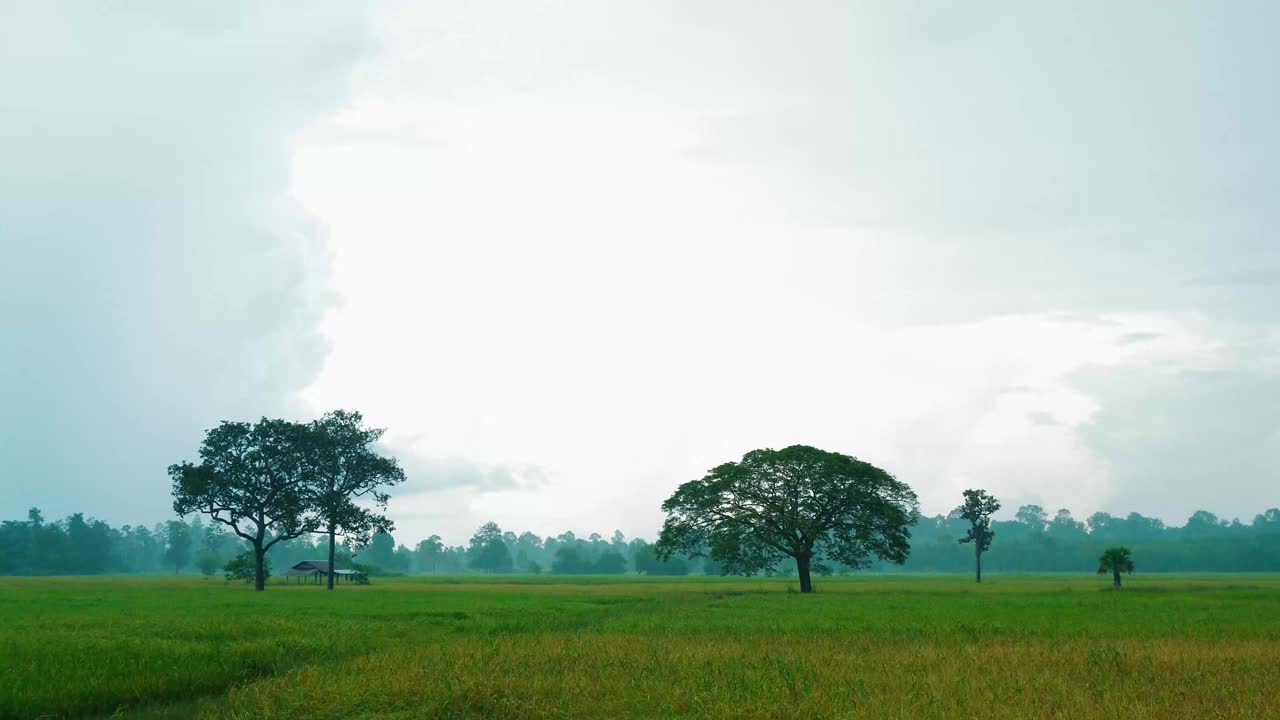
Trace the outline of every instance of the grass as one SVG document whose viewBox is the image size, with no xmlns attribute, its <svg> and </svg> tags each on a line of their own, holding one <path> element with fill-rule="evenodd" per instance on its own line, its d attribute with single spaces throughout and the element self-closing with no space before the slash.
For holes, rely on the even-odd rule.
<svg viewBox="0 0 1280 720">
<path fill-rule="evenodd" d="M 154 578 L 0 578 L 0 718 L 65 717 L 175 718 L 740 718 L 963 718 L 970 717 L 1155 718 L 1280 717 L 1280 576 L 1133 576 L 1120 594 L 1092 576 L 995 576 L 978 586 L 962 576 L 823 578 L 815 595 L 794 594 L 794 580 L 710 578 L 402 578 L 325 593 L 313 587 L 272 586 L 265 594 L 213 580 Z"/>
</svg>

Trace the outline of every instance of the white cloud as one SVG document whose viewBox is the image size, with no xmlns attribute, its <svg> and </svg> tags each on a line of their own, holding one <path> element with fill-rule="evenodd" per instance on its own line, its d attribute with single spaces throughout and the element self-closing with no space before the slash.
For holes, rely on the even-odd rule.
<svg viewBox="0 0 1280 720">
<path fill-rule="evenodd" d="M 1274 465 L 1266 411 L 1226 412 L 1220 398 L 1266 398 L 1280 363 L 1275 341 L 1280 244 L 1275 243 L 1278 97 L 1269 76 L 1275 8 L 1267 3 L 1127 9 L 1090 1 L 1060 7 L 815 1 L 765 7 L 674 2 L 391 3 L 373 12 L 338 4 L 301 16 L 285 5 L 237 4 L 210 11 L 23 5 L 0 42 L 2 65 L 43 69 L 0 77 L 0 151 L 0 219 L 5 235 L 6 335 L 21 339 L 0 363 L 19 400 L 5 417 L 9 474 L 49 473 L 48 488 L 10 491 L 0 501 L 96 511 L 134 487 L 164 509 L 162 466 L 194 448 L 199 429 L 222 417 L 352 406 L 398 435 L 414 489 L 392 501 L 405 541 L 437 531 L 456 543 L 485 519 L 549 534 L 570 528 L 653 535 L 670 488 L 752 448 L 802 442 L 856 454 L 896 472 L 919 490 L 927 512 L 946 512 L 966 485 L 986 486 L 1015 504 L 1160 513 L 1174 522 L 1196 507 L 1242 516 L 1272 504 L 1256 480 Z M 1205 498 L 1179 450 L 1188 437 L 1206 437 L 1235 464 Z M 88 491 L 83 468 L 100 468 L 109 490 Z M 1165 418 L 1213 414 L 1218 430 Z M 1176 491 L 1160 492 L 1150 478 L 1177 476 Z M 289 204 L 290 189 L 328 232 Z"/>
<path fill-rule="evenodd" d="M 333 298 L 323 229 L 289 197 L 291 138 L 306 122 L 343 104 L 350 70 L 362 54 L 367 38 L 359 16 L 342 3 L 316 4 L 305 14 L 283 3 L 219 3 L 216 9 L 179 8 L 168 2 L 114 4 L 21 2 L 6 6 L 0 37 L 0 280 L 0 389 L 0 506 L 10 511 L 38 504 L 50 518 L 80 510 L 116 522 L 155 521 L 171 513 L 165 465 L 194 456 L 201 431 L 219 421 L 298 411 L 297 393 L 317 374 L 328 346 L 318 324 Z"/>
</svg>

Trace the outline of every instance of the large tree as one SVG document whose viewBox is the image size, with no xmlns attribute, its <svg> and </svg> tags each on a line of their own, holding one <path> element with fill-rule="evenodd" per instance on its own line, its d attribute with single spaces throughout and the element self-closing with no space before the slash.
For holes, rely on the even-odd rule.
<svg viewBox="0 0 1280 720">
<path fill-rule="evenodd" d="M 510 572 L 513 566 L 511 555 L 504 541 L 502 531 L 496 523 L 489 522 L 480 527 L 470 540 L 468 552 L 470 566 L 474 569 L 490 572 Z"/>
<path fill-rule="evenodd" d="M 169 466 L 175 510 L 180 516 L 199 511 L 227 527 L 251 545 L 254 563 L 254 584 L 257 591 L 265 590 L 265 560 L 267 551 L 276 544 L 315 531 L 320 520 L 312 510 L 315 481 L 311 443 L 312 434 L 305 425 L 276 419 L 263 418 L 257 423 L 225 422 L 207 432 L 199 450 L 200 464 L 185 462 Z"/>
<path fill-rule="evenodd" d="M 373 533 L 369 541 L 359 550 L 357 557 L 360 562 L 374 567 L 381 571 L 388 573 L 394 571 L 395 559 L 395 550 L 396 544 L 393 536 L 386 532 L 378 531 Z"/>
<path fill-rule="evenodd" d="M 418 543 L 416 550 L 419 557 L 419 565 L 424 568 L 429 561 L 433 575 L 437 574 L 439 559 L 444 550 L 442 538 L 438 535 L 433 534 L 428 538 Z"/>
<path fill-rule="evenodd" d="M 984 490 L 967 489 L 963 492 L 964 502 L 958 509 L 960 517 L 968 521 L 970 526 L 965 536 L 958 541 L 962 543 L 973 543 L 975 547 L 975 566 L 976 582 L 981 584 L 981 555 L 989 549 L 995 534 L 991 527 L 990 516 L 1001 508 L 999 501 Z"/>
<path fill-rule="evenodd" d="M 338 410 L 326 414 L 308 427 L 312 435 L 311 448 L 317 486 L 315 490 L 315 505 L 322 529 L 328 540 L 328 560 L 332 569 L 336 559 L 336 539 L 339 534 L 355 544 L 364 545 L 375 532 L 389 533 L 395 526 L 383 513 L 387 507 L 388 496 L 382 489 L 404 482 L 406 476 L 395 459 L 380 454 L 375 446 L 384 433 L 384 429 L 364 427 L 362 415 L 358 412 Z M 327 574 L 327 589 L 334 590 L 334 573 Z"/>
<path fill-rule="evenodd" d="M 901 565 L 909 555 L 909 528 L 919 515 L 915 492 L 884 470 L 849 456 L 798 445 L 779 450 L 765 449 L 749 452 L 738 462 L 730 462 L 712 469 L 705 477 L 682 484 L 661 507 L 667 514 L 655 551 L 664 561 L 680 553 L 695 555 L 708 552 L 720 565 L 722 574 L 756 574 L 786 557 L 795 559 L 802 592 L 812 592 L 811 569 L 825 557 L 852 567 L 865 567 L 873 556 Z"/>
</svg>

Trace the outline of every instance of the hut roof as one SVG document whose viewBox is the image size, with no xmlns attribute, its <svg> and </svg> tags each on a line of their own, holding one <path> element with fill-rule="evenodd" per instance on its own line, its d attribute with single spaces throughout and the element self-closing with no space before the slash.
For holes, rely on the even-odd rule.
<svg viewBox="0 0 1280 720">
<path fill-rule="evenodd" d="M 282 574 L 286 576 L 303 576 L 315 574 L 328 574 L 330 571 L 330 564 L 326 561 L 304 561 L 296 564 Z M 357 571 L 339 566 L 333 569 L 334 574 L 341 575 L 353 575 L 358 574 Z"/>
</svg>

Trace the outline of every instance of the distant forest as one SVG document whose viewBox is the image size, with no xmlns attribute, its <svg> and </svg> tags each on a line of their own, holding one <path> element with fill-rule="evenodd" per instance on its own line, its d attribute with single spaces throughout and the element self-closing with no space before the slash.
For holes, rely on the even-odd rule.
<svg viewBox="0 0 1280 720">
<path fill-rule="evenodd" d="M 986 572 L 1092 572 L 1102 549 L 1121 544 L 1131 548 L 1138 572 L 1280 572 L 1280 509 L 1268 509 L 1248 523 L 1222 520 L 1208 511 L 1196 511 L 1182 527 L 1166 526 L 1162 521 L 1135 513 L 1120 517 L 1098 512 L 1079 522 L 1065 509 L 1052 516 L 1036 505 L 1021 506 L 1013 520 L 994 522 L 995 540 L 982 562 Z M 115 527 L 77 513 L 56 522 L 46 520 L 36 508 L 25 519 L 0 522 L 0 575 L 82 575 L 124 573 L 187 573 L 220 574 L 225 563 L 247 549 L 243 541 L 215 525 L 202 523 L 200 517 L 157 524 Z M 720 575 L 720 567 L 707 557 L 676 557 L 660 562 L 648 540 L 624 538 L 623 534 L 578 536 L 571 532 L 548 538 L 530 532 L 514 533 L 487 522 L 466 545 L 448 546 L 436 535 L 409 546 L 382 532 L 363 548 L 342 547 L 340 560 L 368 565 L 373 574 L 547 573 L 572 574 Z M 973 548 L 958 543 L 969 524 L 954 513 L 922 518 L 912 530 L 910 557 L 903 566 L 875 563 L 868 570 L 887 572 L 972 572 Z M 313 542 L 305 538 L 282 542 L 269 551 L 270 562 L 278 571 L 303 560 L 323 559 L 328 552 L 321 535 Z M 855 569 L 833 564 L 817 568 L 821 574 L 848 574 Z M 794 564 L 788 559 L 768 574 L 794 575 Z"/>
</svg>

